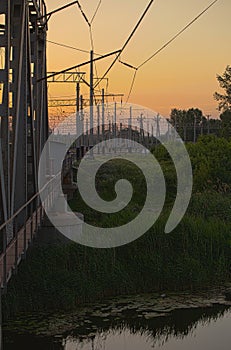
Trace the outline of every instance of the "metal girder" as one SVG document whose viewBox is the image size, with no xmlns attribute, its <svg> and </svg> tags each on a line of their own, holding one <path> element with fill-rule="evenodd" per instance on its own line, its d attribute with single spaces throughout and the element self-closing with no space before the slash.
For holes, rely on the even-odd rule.
<svg viewBox="0 0 231 350">
<path fill-rule="evenodd" d="M 48 101 L 48 106 L 49 108 L 56 107 L 72 107 L 70 106 L 76 107 L 76 99 L 63 99 L 59 100 L 57 99 L 53 99 Z"/>
<path fill-rule="evenodd" d="M 63 107 L 76 107 L 76 98 L 72 98 L 70 99 L 49 99 L 48 104 L 48 108 Z M 95 104 L 101 104 L 102 102 L 102 95 L 94 95 L 94 98 Z M 113 97 L 111 98 L 118 97 L 122 97 L 125 95 L 123 94 L 114 94 L 110 93 L 112 94 L 104 94 L 104 97 Z M 84 102 L 83 104 L 84 108 L 88 106 L 89 104 L 89 99 L 84 99 L 83 102 Z"/>
<path fill-rule="evenodd" d="M 79 83 L 83 82 L 84 77 L 86 73 L 84 72 L 66 72 L 55 75 L 53 75 L 57 73 L 53 72 L 48 72 L 48 80 L 47 78 L 48 83 Z"/>
<path fill-rule="evenodd" d="M 2 57 L 0 69 L 0 140 L 1 144 L 0 151 L 0 224 L 10 217 L 37 192 L 37 171 L 40 155 L 44 144 L 48 136 L 47 81 L 36 82 L 46 74 L 46 21 L 40 17 L 46 15 L 46 8 L 44 0 L 5 0 L 0 2 L 0 46 Z M 24 212 L 17 219 L 17 225 L 23 223 L 28 213 Z M 12 229 L 7 234 L 7 244 L 12 238 Z"/>
<path fill-rule="evenodd" d="M 30 13 L 31 17 L 32 15 L 36 15 L 37 22 L 41 25 L 45 25 L 47 21 L 46 20 L 46 5 L 44 0 L 29 0 L 28 3 Z"/>
<path fill-rule="evenodd" d="M 76 99 L 52 99 L 48 101 L 48 106 L 49 108 L 62 107 L 76 107 Z M 84 100 L 83 107 L 86 107 L 88 105 L 88 101 L 86 100 Z"/>
</svg>

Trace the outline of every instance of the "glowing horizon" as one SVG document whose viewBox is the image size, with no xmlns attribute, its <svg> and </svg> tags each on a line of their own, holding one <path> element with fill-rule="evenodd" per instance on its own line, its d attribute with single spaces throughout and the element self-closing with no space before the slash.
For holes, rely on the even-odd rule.
<svg viewBox="0 0 231 350">
<path fill-rule="evenodd" d="M 218 104 L 213 98 L 214 91 L 219 91 L 219 86 L 216 79 L 216 74 L 222 74 L 226 67 L 230 63 L 231 49 L 227 44 L 229 40 L 229 34 L 228 27 L 231 4 L 228 0 L 220 1 L 216 4 L 184 33 L 162 52 L 138 71 L 133 90 L 129 102 L 145 106 L 158 112 L 164 116 L 168 116 L 172 108 L 188 109 L 193 107 L 201 109 L 205 115 L 209 114 L 216 118 L 220 113 L 216 110 Z M 164 44 L 207 6 L 212 1 L 208 0 L 183 1 L 178 0 L 174 2 L 168 0 L 164 1 L 155 1 L 134 37 L 122 55 L 121 59 L 136 67 Z M 103 2 L 92 25 L 95 52 L 104 54 L 120 48 L 127 38 L 147 4 L 148 0 L 137 0 L 132 2 L 119 0 L 115 1 L 109 0 Z M 62 43 L 89 51 L 91 47 L 88 27 L 77 7 L 77 5 L 52 16 L 49 22 L 48 40 Z M 88 54 L 61 47 L 48 42 L 48 71 L 57 71 L 88 60 Z M 134 71 L 118 63 L 117 62 L 109 74 L 109 92 L 126 94 L 122 100 L 126 102 Z M 49 84 L 49 98 L 75 95 L 75 85 L 63 84 Z M 82 7 L 87 16 L 91 19 L 99 0 L 93 0 L 89 2 L 80 1 Z M 109 58 L 97 63 L 98 76 L 102 76 L 113 58 Z M 54 0 L 47 0 L 47 6 L 49 11 L 66 4 L 68 0 L 62 0 L 58 2 Z M 88 94 L 86 87 L 81 84 L 82 94 Z M 89 78 L 88 71 L 89 67 L 85 67 L 87 81 Z M 102 83 L 101 88 L 106 86 Z"/>
</svg>

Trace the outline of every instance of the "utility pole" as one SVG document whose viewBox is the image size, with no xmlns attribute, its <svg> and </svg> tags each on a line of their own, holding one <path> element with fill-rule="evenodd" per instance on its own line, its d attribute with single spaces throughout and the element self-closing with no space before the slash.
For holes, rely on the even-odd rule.
<svg viewBox="0 0 231 350">
<path fill-rule="evenodd" d="M 81 94 L 80 99 L 80 117 L 81 133 L 81 158 L 85 157 L 84 156 L 84 123 L 83 106 L 83 97 Z"/>
<path fill-rule="evenodd" d="M 93 50 L 91 50 L 90 53 L 90 142 L 89 146 L 91 151 L 90 152 L 91 156 L 93 156 L 92 147 L 93 149 L 93 127 L 94 127 L 93 123 L 94 109 L 93 105 L 94 101 L 93 102 L 94 94 L 94 73 L 93 68 L 94 60 L 93 62 L 94 56 Z"/>
<path fill-rule="evenodd" d="M 130 142 L 129 151 L 130 154 L 132 150 L 131 146 L 132 138 L 132 106 L 130 106 L 130 110 L 129 121 L 129 126 L 128 124 L 129 130 L 129 142 L 130 140 L 129 144 Z"/>
<path fill-rule="evenodd" d="M 80 86 L 79 81 L 76 85 L 76 135 L 79 135 L 76 141 L 76 160 L 79 160 L 80 158 L 80 124 L 81 123 L 80 118 L 80 110 L 79 106 L 80 100 Z"/>
<path fill-rule="evenodd" d="M 86 150 L 88 153 L 89 147 L 89 133 L 88 128 L 89 122 L 88 124 L 88 119 L 86 119 Z"/>
<path fill-rule="evenodd" d="M 113 134 L 114 138 L 114 151 L 116 154 L 116 144 L 117 128 L 117 105 L 115 101 L 114 106 L 114 130 Z"/>
<path fill-rule="evenodd" d="M 207 115 L 207 132 L 209 136 L 210 133 L 210 115 Z"/>
<path fill-rule="evenodd" d="M 140 117 L 139 121 L 140 119 L 140 142 L 142 145 L 142 138 L 144 142 L 144 137 L 143 122 L 143 114 L 141 113 Z"/>
<path fill-rule="evenodd" d="M 100 105 L 97 105 L 97 143 L 100 143 Z M 98 154 L 100 153 L 100 149 L 98 144 Z"/>
<path fill-rule="evenodd" d="M 193 138 L 193 142 L 196 143 L 196 115 L 194 112 L 194 133 L 192 134 L 194 134 Z"/>
<path fill-rule="evenodd" d="M 175 128 L 175 137 L 176 139 L 177 127 L 177 116 L 175 113 L 175 121 L 174 119 L 175 126 L 174 124 Z"/>
<path fill-rule="evenodd" d="M 150 135 L 150 130 L 149 119 L 147 119 L 147 141 L 149 147 Z"/>
<path fill-rule="evenodd" d="M 159 119 L 159 114 L 157 114 L 156 121 L 156 144 L 157 142 L 157 141 L 160 136 L 160 132 Z"/>
<path fill-rule="evenodd" d="M 167 135 L 167 139 L 169 142 L 170 136 L 170 124 L 168 118 L 167 120 L 167 124 L 168 128 Z"/>
<path fill-rule="evenodd" d="M 152 146 L 154 143 L 154 128 L 152 123 L 151 128 L 152 132 L 151 130 L 152 139 Z"/>
<path fill-rule="evenodd" d="M 105 120 L 105 95 L 104 97 L 105 93 L 103 88 L 102 91 L 102 140 L 104 143 L 105 137 L 105 124 L 104 126 Z M 105 148 L 103 143 L 103 150 L 102 148 L 103 154 L 105 154 Z"/>
</svg>

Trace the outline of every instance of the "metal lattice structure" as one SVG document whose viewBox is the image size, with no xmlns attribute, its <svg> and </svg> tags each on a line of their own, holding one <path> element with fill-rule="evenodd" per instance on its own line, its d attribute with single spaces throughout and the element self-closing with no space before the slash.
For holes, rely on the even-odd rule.
<svg viewBox="0 0 231 350">
<path fill-rule="evenodd" d="M 46 80 L 37 82 L 47 74 L 46 67 L 46 35 L 47 29 L 46 16 L 46 8 L 44 0 L 0 0 L 0 42 L 1 56 L 0 79 L 0 195 L 0 223 L 5 222 L 37 192 L 37 169 L 42 148 L 48 136 L 48 119 L 47 86 Z M 24 220 L 27 214 L 23 213 L 18 219 L 18 224 Z M 9 229 L 7 235 L 7 244 L 12 238 Z"/>
</svg>

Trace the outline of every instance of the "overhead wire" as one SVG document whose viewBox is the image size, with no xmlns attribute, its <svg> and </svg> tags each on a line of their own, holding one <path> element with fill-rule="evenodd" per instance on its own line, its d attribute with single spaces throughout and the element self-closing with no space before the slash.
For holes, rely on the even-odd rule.
<svg viewBox="0 0 231 350">
<path fill-rule="evenodd" d="M 100 0 L 94 13 L 92 18 L 90 22 L 91 25 L 94 20 L 97 14 L 102 2 L 102 0 Z"/>
<path fill-rule="evenodd" d="M 93 52 L 94 54 L 94 42 L 92 28 L 90 23 L 89 29 L 89 33 L 91 45 L 91 49 Z M 98 79 L 98 74 L 96 62 L 94 60 L 94 63 L 96 75 L 97 81 Z M 94 88 L 93 93 L 95 101 L 96 104 L 95 92 L 95 89 Z M 100 84 L 99 87 L 100 89 Z"/>
<path fill-rule="evenodd" d="M 84 53 L 88 53 L 89 55 L 89 50 L 86 50 L 78 48 L 68 45 L 62 43 L 54 42 L 56 41 L 47 40 L 47 42 L 58 46 L 74 50 L 79 51 Z M 102 56 L 102 54 L 96 53 L 94 51 L 94 55 L 98 56 Z"/>
<path fill-rule="evenodd" d="M 99 88 L 101 82 L 105 77 L 114 65 L 119 58 L 121 54 L 124 50 L 134 35 L 143 20 L 152 4 L 155 0 L 151 0 L 148 4 L 138 22 L 137 23 L 129 36 L 122 47 L 120 53 L 116 56 L 114 60 L 110 66 L 104 74 L 102 78 L 98 79 L 96 80 L 98 80 L 94 87 L 95 89 L 99 84 Z M 82 9 L 80 4 L 77 0 L 77 4 L 85 20 L 89 27 L 90 38 L 92 50 L 94 51 L 94 45 L 92 29 L 91 25 L 98 11 L 102 1 L 99 1 L 98 5 L 90 23 L 86 15 Z M 129 98 L 131 93 L 135 81 L 136 73 L 135 71 L 129 93 Z M 131 68 L 135 69 L 137 72 L 137 68 L 134 67 L 120 60 L 120 63 L 126 65 Z M 97 71 L 96 63 L 94 61 L 96 73 L 96 76 L 98 76 Z"/>
<path fill-rule="evenodd" d="M 94 53 L 94 42 L 92 28 L 92 23 L 94 19 L 95 18 L 101 3 L 100 1 L 99 3 L 93 17 L 91 21 L 89 21 L 87 16 L 83 10 L 78 0 L 77 3 L 77 4 L 81 12 L 81 13 L 85 20 L 88 26 L 89 30 L 89 34 L 91 46 L 91 49 Z M 94 63 L 96 73 L 97 81 L 98 79 L 98 75 L 97 68 L 95 60 Z M 99 86 L 100 88 L 100 85 Z"/>
<path fill-rule="evenodd" d="M 117 61 L 124 50 L 128 44 L 131 40 L 146 15 L 151 6 L 154 1 L 155 0 L 151 0 L 137 23 L 129 36 L 122 47 L 119 53 L 120 54 L 117 54 L 114 60 L 104 74 L 102 78 L 103 79 L 109 72 Z M 100 82 L 100 81 L 95 85 L 97 86 Z"/>
<path fill-rule="evenodd" d="M 194 18 L 176 34 L 162 46 L 157 50 L 148 58 L 144 61 L 138 66 L 136 68 L 136 71 L 133 77 L 127 100 L 125 104 L 127 104 L 133 89 L 138 70 L 151 60 L 156 56 L 174 41 L 182 34 L 193 24 L 204 14 L 213 6 L 220 0 L 214 0 L 202 11 Z M 131 65 L 123 62 L 123 64 L 131 68 L 135 68 Z"/>
<path fill-rule="evenodd" d="M 142 21 L 148 11 L 154 0 L 149 2 L 149 3 L 141 17 L 131 33 L 126 41 L 122 47 L 112 63 L 104 74 L 94 86 L 96 88 L 109 72 L 117 61 L 118 60 L 122 64 L 130 68 L 136 69 L 134 73 L 130 89 L 128 95 L 127 101 L 128 101 L 132 92 L 137 74 L 138 70 L 146 64 L 156 56 L 167 47 L 181 35 L 216 3 L 220 0 L 215 0 L 211 3 L 201 12 L 192 20 L 175 35 L 149 57 L 140 64 L 139 66 L 135 67 L 127 63 L 120 60 L 121 53 L 122 53 L 132 38 Z M 99 3 L 93 16 L 91 21 L 89 22 L 78 1 L 77 3 L 79 8 L 83 16 L 89 27 L 91 30 L 91 24 L 95 17 L 101 4 L 100 0 Z M 67 45 L 47 40 L 49 42 L 53 44 L 83 52 L 88 53 L 90 51 L 80 49 Z M 91 46 L 94 48 L 93 38 L 92 31 L 90 30 Z M 102 55 L 95 53 L 93 54 L 97 55 L 102 56 Z"/>
<path fill-rule="evenodd" d="M 135 70 L 138 70 L 138 68 L 134 66 L 123 61 L 119 60 L 119 64 L 120 63 L 126 66 Z"/>
<path fill-rule="evenodd" d="M 130 64 L 119 59 L 119 62 L 125 66 L 134 70 L 134 74 L 133 75 L 132 80 L 129 91 L 128 96 L 124 105 L 126 105 L 127 104 L 131 94 L 135 81 L 137 72 L 138 70 L 138 68 Z M 122 105 L 122 100 L 121 102 L 121 107 Z"/>
<path fill-rule="evenodd" d="M 220 0 L 215 0 L 209 5 L 192 20 L 175 35 L 165 44 L 159 49 L 153 53 L 150 57 L 143 62 L 137 67 L 138 69 L 140 68 L 147 63 L 158 54 L 168 46 L 177 38 L 184 32 L 195 22 L 204 14 L 214 5 Z"/>
<path fill-rule="evenodd" d="M 62 47 L 78 51 L 89 54 L 91 52 L 88 50 L 82 49 L 72 46 L 61 43 L 54 41 L 52 41 L 47 39 L 46 41 L 49 43 Z M 129 66 L 130 65 L 120 60 L 118 62 L 124 65 L 125 65 Z M 100 57 L 104 55 L 97 53 L 94 51 L 94 55 L 96 56 L 100 56 Z M 132 66 L 131 66 L 131 68 L 137 68 Z"/>
<path fill-rule="evenodd" d="M 135 70 L 132 80 L 128 95 L 126 100 L 125 105 L 127 104 L 129 100 L 134 86 L 137 73 L 137 70 Z"/>
<path fill-rule="evenodd" d="M 88 25 L 89 27 L 91 25 L 89 21 L 88 20 L 87 16 L 86 15 L 82 9 L 81 5 L 80 5 L 79 1 L 77 1 L 77 5 L 81 13 Z"/>
</svg>

